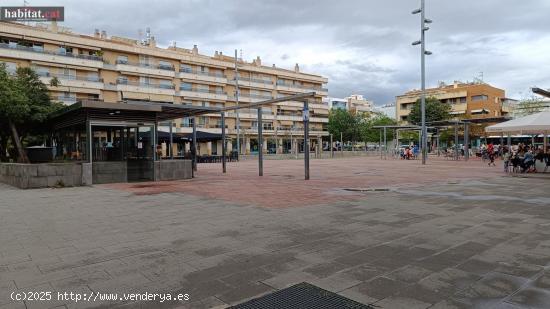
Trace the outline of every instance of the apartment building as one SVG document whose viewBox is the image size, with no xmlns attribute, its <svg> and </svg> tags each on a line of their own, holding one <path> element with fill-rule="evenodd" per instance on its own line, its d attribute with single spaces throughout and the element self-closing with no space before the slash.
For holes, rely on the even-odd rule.
<svg viewBox="0 0 550 309">
<path fill-rule="evenodd" d="M 472 83 L 465 83 L 455 82 L 451 85 L 441 84 L 435 88 L 426 89 L 426 97 L 435 97 L 443 103 L 451 104 L 451 114 L 456 118 L 490 118 L 506 116 L 509 112 L 505 103 L 505 91 L 485 83 L 478 82 Z M 412 107 L 421 95 L 421 90 L 412 90 L 396 97 L 396 119 L 402 123 L 408 123 L 408 116 Z"/>
<path fill-rule="evenodd" d="M 324 99 L 324 102 L 328 105 L 330 109 L 338 109 L 347 110 L 355 114 L 358 113 L 366 113 L 374 111 L 374 103 L 371 101 L 366 99 L 361 95 L 355 94 L 345 98 L 339 98 L 329 97 Z"/>
<path fill-rule="evenodd" d="M 251 62 L 227 56 L 217 51 L 211 56 L 200 54 L 197 45 L 190 49 L 176 47 L 175 44 L 166 48 L 157 47 L 154 37 L 148 33 L 144 41 L 108 35 L 105 31 L 96 30 L 93 35 L 76 34 L 55 24 L 29 26 L 17 23 L 0 22 L 0 62 L 5 63 L 8 70 L 14 72 L 17 67 L 33 67 L 47 86 L 54 77 L 61 83 L 56 87 L 48 86 L 53 100 L 71 104 L 79 100 L 98 100 L 106 102 L 146 101 L 164 103 L 222 107 L 234 106 L 238 103 L 249 103 L 301 93 L 315 91 L 317 95 L 310 101 L 310 136 L 313 144 L 320 143 L 321 138 L 328 135 L 326 128 L 328 121 L 328 106 L 322 99 L 329 94 L 326 88 L 327 78 L 318 75 L 301 72 L 298 64 L 291 70 L 263 65 L 259 56 Z M 263 116 L 264 152 L 277 153 L 292 152 L 303 140 L 302 102 L 284 102 L 262 108 Z M 243 154 L 258 151 L 257 130 L 257 110 L 239 110 L 241 147 Z M 221 133 L 221 118 L 219 114 L 210 114 L 196 119 L 199 130 L 211 133 Z M 236 149 L 237 124 L 235 112 L 226 113 L 226 131 L 232 142 L 228 147 Z M 182 119 L 174 122 L 161 124 L 161 129 L 167 130 L 171 124 L 175 132 L 190 133 L 192 124 L 191 119 Z M 214 154 L 221 152 L 221 142 L 202 145 L 203 153 Z"/>
</svg>

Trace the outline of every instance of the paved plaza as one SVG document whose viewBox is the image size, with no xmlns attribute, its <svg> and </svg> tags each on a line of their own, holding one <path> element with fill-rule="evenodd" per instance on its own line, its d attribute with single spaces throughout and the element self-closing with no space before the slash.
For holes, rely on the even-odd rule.
<svg viewBox="0 0 550 309">
<path fill-rule="evenodd" d="M 221 174 L 221 164 L 200 165 L 195 179 L 187 181 L 101 185 L 75 188 L 22 190 L 0 185 L 0 308 L 85 308 L 118 306 L 125 308 L 224 308 L 302 282 L 307 282 L 377 308 L 549 308 L 550 302 L 550 179 L 505 176 L 500 166 L 489 167 L 478 161 L 458 162 L 435 158 L 423 167 L 419 161 L 382 160 L 376 157 L 356 157 L 328 160 L 311 160 L 311 181 L 303 181 L 303 162 L 299 160 L 272 160 L 264 162 L 264 177 L 257 176 L 257 161 L 228 163 L 228 174 Z M 188 293 L 190 300 L 181 302 L 135 301 L 82 301 L 62 300 L 18 302 L 11 300 L 12 293 L 29 291 L 73 292 L 90 295 L 94 293 Z"/>
</svg>

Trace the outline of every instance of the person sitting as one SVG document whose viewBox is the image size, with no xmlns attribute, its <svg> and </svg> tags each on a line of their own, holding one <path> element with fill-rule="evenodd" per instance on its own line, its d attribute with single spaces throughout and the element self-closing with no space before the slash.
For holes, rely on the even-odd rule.
<svg viewBox="0 0 550 309">
<path fill-rule="evenodd" d="M 530 150 L 525 153 L 522 164 L 522 173 L 531 171 L 534 165 L 534 158 L 533 154 L 531 150 Z"/>
</svg>

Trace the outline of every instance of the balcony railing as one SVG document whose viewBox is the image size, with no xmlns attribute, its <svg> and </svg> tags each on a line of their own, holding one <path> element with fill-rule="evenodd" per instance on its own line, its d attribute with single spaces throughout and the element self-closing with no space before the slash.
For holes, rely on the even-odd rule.
<svg viewBox="0 0 550 309">
<path fill-rule="evenodd" d="M 239 77 L 239 81 L 251 82 L 260 83 L 271 85 L 273 84 L 273 82 L 272 80 L 268 80 L 258 79 L 246 77 Z M 236 78 L 232 79 L 235 80 L 235 79 Z"/>
<path fill-rule="evenodd" d="M 24 51 L 59 56 L 69 57 L 73 58 L 89 60 L 98 61 L 103 61 L 103 58 L 100 56 L 91 55 L 75 54 L 67 52 L 55 51 L 44 50 L 43 48 L 38 48 L 21 45 L 17 44 L 18 45 L 12 45 L 5 43 L 0 43 L 0 48 L 19 50 Z"/>
<path fill-rule="evenodd" d="M 37 75 L 38 75 L 42 77 L 51 77 L 51 78 L 55 77 L 59 79 L 70 80 L 76 80 L 94 82 L 103 82 L 103 79 L 96 76 L 80 76 L 74 75 L 58 74 L 54 74 L 49 72 L 37 71 Z"/>
<path fill-rule="evenodd" d="M 175 89 L 174 85 L 161 84 L 145 83 L 137 82 L 133 82 L 125 80 L 117 80 L 117 84 L 122 85 L 127 85 L 140 87 L 147 88 L 151 88 L 170 89 Z"/>
<path fill-rule="evenodd" d="M 307 86 L 292 84 L 290 84 L 278 81 L 277 84 L 278 86 L 282 86 L 286 87 L 302 89 L 308 90 L 319 91 L 329 91 L 327 90 L 329 89 L 320 87 L 312 86 Z"/>
<path fill-rule="evenodd" d="M 191 70 L 193 69 L 185 68 L 180 68 L 180 72 L 183 73 L 196 74 L 206 76 L 221 78 L 225 78 L 226 76 L 221 72 L 211 72 L 195 71 Z"/>
<path fill-rule="evenodd" d="M 186 91 L 202 93 L 206 93 L 222 95 L 227 94 L 223 91 L 213 90 L 200 89 L 184 88 L 182 88 L 180 86 L 180 91 Z"/>
<path fill-rule="evenodd" d="M 175 69 L 173 65 L 159 64 L 139 63 L 135 62 L 131 62 L 119 59 L 117 61 L 116 59 L 116 64 L 119 64 L 133 66 L 141 67 L 145 68 L 156 69 L 164 70 L 175 71 Z"/>
</svg>

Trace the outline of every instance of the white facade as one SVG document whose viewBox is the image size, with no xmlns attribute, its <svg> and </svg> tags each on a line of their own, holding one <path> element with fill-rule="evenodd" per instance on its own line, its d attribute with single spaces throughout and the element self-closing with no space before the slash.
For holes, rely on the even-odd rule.
<svg viewBox="0 0 550 309">
<path fill-rule="evenodd" d="M 391 103 L 389 104 L 388 104 L 380 106 L 375 106 L 373 111 L 383 114 L 392 119 L 395 119 L 396 115 L 396 108 L 395 104 Z"/>
</svg>

